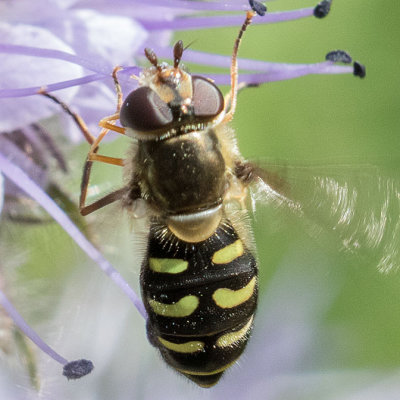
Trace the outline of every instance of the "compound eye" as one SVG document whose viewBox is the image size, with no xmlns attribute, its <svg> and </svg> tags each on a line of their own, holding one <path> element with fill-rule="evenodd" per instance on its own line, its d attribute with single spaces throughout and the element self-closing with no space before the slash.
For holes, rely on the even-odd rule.
<svg viewBox="0 0 400 400">
<path fill-rule="evenodd" d="M 128 95 L 123 104 L 120 113 L 120 121 L 123 126 L 139 131 L 151 131 L 163 128 L 173 122 L 173 115 L 171 110 L 167 104 L 151 89 L 148 87 L 140 87 Z"/>
<path fill-rule="evenodd" d="M 218 87 L 211 82 L 207 79 L 203 77 L 199 76 L 192 76 L 192 83 L 193 89 L 192 104 L 195 117 L 207 117 L 211 118 L 215 117 L 223 111 L 224 107 L 224 99 L 222 94 Z"/>
</svg>

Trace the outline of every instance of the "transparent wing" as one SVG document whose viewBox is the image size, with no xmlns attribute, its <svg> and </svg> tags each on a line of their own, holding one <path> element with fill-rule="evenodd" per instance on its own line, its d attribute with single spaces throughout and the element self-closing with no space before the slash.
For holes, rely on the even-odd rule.
<svg viewBox="0 0 400 400">
<path fill-rule="evenodd" d="M 337 241 L 340 247 L 353 253 L 366 255 L 383 273 L 400 267 L 400 178 L 375 166 L 353 166 L 347 165 L 325 166 L 302 166 L 266 164 L 261 167 L 253 165 L 253 170 L 258 177 L 251 190 L 253 200 L 262 200 L 278 209 L 283 209 L 300 219 L 314 238 L 327 234 Z"/>
</svg>

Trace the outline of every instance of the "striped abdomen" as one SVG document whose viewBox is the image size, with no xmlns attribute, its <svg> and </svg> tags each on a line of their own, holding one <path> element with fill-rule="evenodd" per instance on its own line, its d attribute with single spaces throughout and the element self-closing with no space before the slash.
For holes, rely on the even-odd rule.
<svg viewBox="0 0 400 400">
<path fill-rule="evenodd" d="M 142 297 L 148 313 L 147 331 L 150 342 L 159 349 L 164 359 L 169 365 L 201 386 L 208 387 L 216 384 L 226 368 L 233 364 L 244 350 L 250 333 L 257 301 L 257 267 L 255 259 L 238 236 L 235 230 L 229 222 L 223 222 L 212 236 L 203 242 L 195 243 L 184 242 L 169 234 L 167 240 L 154 225 L 150 231 L 148 251 L 141 272 Z"/>
</svg>

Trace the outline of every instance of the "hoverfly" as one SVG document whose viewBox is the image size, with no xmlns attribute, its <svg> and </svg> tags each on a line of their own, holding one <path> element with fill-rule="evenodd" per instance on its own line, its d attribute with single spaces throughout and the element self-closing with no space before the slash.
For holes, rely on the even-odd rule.
<svg viewBox="0 0 400 400">
<path fill-rule="evenodd" d="M 81 189 L 80 210 L 82 215 L 87 215 L 119 199 L 127 209 L 133 209 L 137 199 L 145 200 L 150 213 L 150 225 L 147 250 L 141 270 L 141 282 L 142 298 L 148 315 L 147 332 L 150 343 L 158 349 L 166 363 L 202 387 L 209 387 L 216 384 L 226 369 L 236 361 L 246 346 L 252 327 L 257 301 L 257 264 L 252 247 L 250 230 L 243 222 L 248 186 L 253 180 L 251 166 L 241 157 L 232 131 L 228 124 L 235 112 L 237 92 L 237 53 L 241 37 L 256 13 L 248 12 L 235 43 L 231 69 L 231 91 L 226 99 L 213 81 L 201 76 L 191 75 L 179 66 L 184 50 L 182 40 L 174 45 L 172 66 L 158 62 L 155 52 L 145 48 L 145 56 L 152 65 L 139 75 L 139 87 L 122 100 L 122 93 L 117 78 L 118 67 L 113 71 L 118 97 L 117 112 L 99 122 L 103 129 L 97 138 L 92 137 L 85 124 L 76 118 L 83 133 L 91 144 L 84 170 Z M 86 199 L 92 165 L 94 161 L 123 166 L 128 170 L 128 183 L 122 188 L 86 206 Z M 99 143 L 110 130 L 133 138 L 134 146 L 129 157 L 124 160 L 98 154 Z M 54 96 L 42 93 L 48 97 L 60 103 Z M 118 119 L 123 127 L 114 125 Z"/>
<path fill-rule="evenodd" d="M 283 204 L 295 213 L 309 213 L 318 217 L 318 208 L 324 207 L 320 202 L 309 203 L 290 186 L 292 181 L 302 179 L 303 169 L 261 168 L 247 161 L 241 156 L 229 123 L 235 112 L 238 88 L 236 58 L 241 37 L 255 13 L 249 11 L 234 45 L 231 69 L 231 90 L 225 98 L 215 84 L 205 77 L 188 74 L 181 65 L 184 49 L 181 41 L 174 45 L 172 66 L 159 62 L 155 53 L 147 48 L 145 54 L 151 66 L 143 70 L 138 79 L 139 87 L 123 99 L 116 68 L 113 74 L 117 90 L 118 101 L 116 113 L 101 120 L 100 125 L 103 129 L 97 139 L 92 136 L 82 121 L 77 122 L 91 146 L 84 168 L 81 191 L 80 208 L 82 215 L 87 215 L 115 201 L 120 201 L 126 209 L 133 211 L 138 200 L 144 201 L 150 217 L 150 224 L 147 250 L 141 270 L 142 299 L 148 315 L 147 332 L 150 343 L 159 350 L 167 364 L 202 387 L 209 387 L 216 384 L 226 369 L 233 365 L 244 350 L 252 329 L 258 291 L 257 279 L 258 269 L 250 227 L 246 224 L 247 202 L 251 191 L 276 203 Z M 336 227 L 339 232 L 343 226 L 346 232 L 341 240 L 350 249 L 362 245 L 354 239 L 351 222 L 353 206 L 358 200 L 346 183 L 341 184 L 338 177 L 324 179 L 316 176 L 307 193 L 309 200 L 319 191 L 326 197 L 331 209 L 328 215 L 339 222 Z M 125 186 L 88 205 L 86 200 L 92 166 L 94 161 L 123 166 L 128 178 Z M 133 138 L 133 145 L 129 157 L 122 159 L 105 156 L 98 153 L 100 143 L 110 130 Z M 364 220 L 365 226 L 357 226 L 365 235 L 365 241 L 374 241 L 368 230 L 369 221 Z M 396 201 L 396 187 L 385 191 L 391 204 Z M 388 269 L 392 260 L 382 257 L 381 269 Z M 400 232 L 398 224 L 389 228 L 398 240 Z M 397 249 L 382 252 L 397 257 Z M 60 102 L 51 95 L 43 93 L 55 101 Z M 382 227 L 375 233 L 382 234 Z M 115 125 L 119 119 L 122 126 Z"/>
</svg>

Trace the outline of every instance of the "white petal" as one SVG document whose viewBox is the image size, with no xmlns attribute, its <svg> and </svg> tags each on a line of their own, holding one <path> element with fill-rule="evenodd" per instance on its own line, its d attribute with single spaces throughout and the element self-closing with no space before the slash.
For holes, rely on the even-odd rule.
<svg viewBox="0 0 400 400">
<path fill-rule="evenodd" d="M 10 54 L 4 54 L 0 66 L 0 89 L 14 89 L 39 86 L 80 77 L 83 73 L 82 67 L 60 60 Z M 37 120 L 48 117 L 54 113 L 56 105 L 38 95 L 37 98 L 28 97 L 0 99 L 0 109 L 1 131 L 7 131 L 22 127 Z M 61 50 L 73 54 L 73 50 L 50 32 L 41 28 L 29 25 L 0 23 L 0 36 L 3 43 Z M 58 94 L 62 100 L 68 102 L 77 92 L 78 88 L 68 88 Z"/>
<path fill-rule="evenodd" d="M 138 51 L 142 52 L 143 44 L 147 37 L 147 32 L 137 23 L 131 18 L 99 13 L 91 10 L 76 10 L 74 13 L 73 37 L 65 38 L 76 51 L 79 54 L 85 55 L 87 57 L 100 57 L 107 61 L 111 67 L 121 64 L 132 64 L 133 58 Z M 81 41 L 82 37 L 84 37 L 85 41 Z"/>
</svg>

